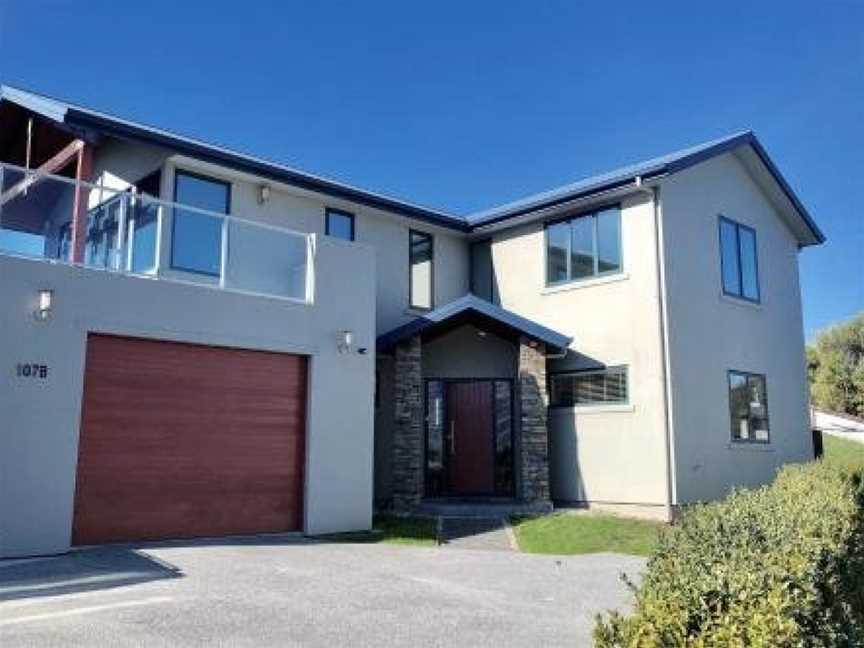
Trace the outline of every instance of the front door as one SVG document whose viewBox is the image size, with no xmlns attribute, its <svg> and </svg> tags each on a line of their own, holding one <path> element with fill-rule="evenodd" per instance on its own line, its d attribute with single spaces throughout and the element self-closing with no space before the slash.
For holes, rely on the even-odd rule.
<svg viewBox="0 0 864 648">
<path fill-rule="evenodd" d="M 448 487 L 449 493 L 465 495 L 489 495 L 494 493 L 494 458 L 493 399 L 492 382 L 488 381 L 448 383 L 447 396 L 449 427 L 449 454 Z"/>
<path fill-rule="evenodd" d="M 427 405 L 426 428 L 426 495 L 431 497 L 452 496 L 513 496 L 513 455 L 512 382 L 507 379 L 484 379 L 464 380 L 428 379 L 426 385 Z"/>
</svg>

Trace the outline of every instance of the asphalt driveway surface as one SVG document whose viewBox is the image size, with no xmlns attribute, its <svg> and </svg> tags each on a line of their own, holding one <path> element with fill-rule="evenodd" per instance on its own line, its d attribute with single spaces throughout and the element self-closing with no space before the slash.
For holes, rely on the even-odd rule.
<svg viewBox="0 0 864 648">
<path fill-rule="evenodd" d="M 618 577 L 622 570 L 635 577 L 645 564 L 641 558 L 607 554 L 567 557 L 552 557 L 503 552 L 392 546 L 320 543 L 280 537 L 78 550 L 64 557 L 0 565 L 0 646 L 341 646 L 588 646 L 594 614 L 609 608 L 626 608 L 631 598 Z"/>
</svg>

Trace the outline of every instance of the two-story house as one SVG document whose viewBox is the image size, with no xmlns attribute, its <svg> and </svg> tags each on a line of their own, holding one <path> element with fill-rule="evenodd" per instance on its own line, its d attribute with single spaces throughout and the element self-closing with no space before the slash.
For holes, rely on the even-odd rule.
<svg viewBox="0 0 864 648">
<path fill-rule="evenodd" d="M 797 253 L 825 239 L 752 132 L 740 133 L 467 217 L 448 214 L 30 92 L 2 86 L 0 97 L 0 329 L 5 334 L 0 353 L 0 557 L 56 552 L 78 543 L 292 531 L 310 534 L 369 528 L 374 505 L 403 512 L 478 506 L 545 512 L 556 503 L 603 507 L 666 519 L 677 506 L 722 496 L 730 487 L 768 482 L 779 465 L 811 457 Z"/>
</svg>

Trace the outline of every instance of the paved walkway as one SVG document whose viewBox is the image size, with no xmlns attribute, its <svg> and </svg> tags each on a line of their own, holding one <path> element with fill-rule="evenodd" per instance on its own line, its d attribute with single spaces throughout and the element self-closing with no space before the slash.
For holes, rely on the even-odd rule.
<svg viewBox="0 0 864 648">
<path fill-rule="evenodd" d="M 505 518 L 450 517 L 442 516 L 439 520 L 439 537 L 443 547 L 491 551 L 516 551 L 517 547 L 514 534 Z"/>
</svg>

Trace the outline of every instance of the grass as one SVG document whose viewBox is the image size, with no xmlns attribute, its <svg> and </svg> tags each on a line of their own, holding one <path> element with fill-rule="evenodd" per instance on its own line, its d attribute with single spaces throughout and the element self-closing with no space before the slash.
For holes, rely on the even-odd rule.
<svg viewBox="0 0 864 648">
<path fill-rule="evenodd" d="M 611 515 L 588 513 L 565 513 L 538 517 L 516 517 L 511 521 L 521 550 L 528 553 L 567 555 L 610 552 L 646 556 L 652 552 L 656 544 L 658 531 L 662 523 L 643 520 L 628 519 Z"/>
<path fill-rule="evenodd" d="M 824 461 L 840 466 L 852 467 L 864 465 L 864 443 L 860 443 L 855 441 L 834 437 L 823 433 Z"/>
<path fill-rule="evenodd" d="M 329 541 L 355 543 L 380 543 L 421 546 L 437 546 L 437 527 L 436 520 L 432 518 L 396 516 L 384 514 L 373 517 L 373 531 L 332 534 L 320 537 Z"/>
</svg>

